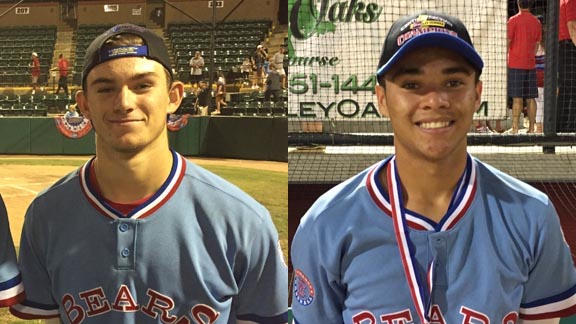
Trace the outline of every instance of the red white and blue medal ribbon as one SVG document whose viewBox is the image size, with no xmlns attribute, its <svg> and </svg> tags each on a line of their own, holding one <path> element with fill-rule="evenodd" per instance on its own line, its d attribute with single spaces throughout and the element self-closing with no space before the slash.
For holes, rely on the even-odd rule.
<svg viewBox="0 0 576 324">
<path fill-rule="evenodd" d="M 415 247 L 409 236 L 409 229 L 406 219 L 406 210 L 403 202 L 402 189 L 394 155 L 390 160 L 387 167 L 387 182 L 395 234 L 397 243 L 400 253 L 404 272 L 410 289 L 410 293 L 417 312 L 418 316 L 423 324 L 430 324 L 430 313 L 432 305 L 432 297 L 434 277 L 434 259 L 428 266 L 428 271 L 425 278 L 420 275 L 417 263 Z M 470 156 L 468 156 L 466 170 L 460 180 L 457 189 L 453 195 L 450 205 L 446 214 L 438 225 L 437 230 L 443 231 L 450 228 L 464 215 L 473 198 L 476 187 L 476 170 L 475 165 Z"/>
</svg>

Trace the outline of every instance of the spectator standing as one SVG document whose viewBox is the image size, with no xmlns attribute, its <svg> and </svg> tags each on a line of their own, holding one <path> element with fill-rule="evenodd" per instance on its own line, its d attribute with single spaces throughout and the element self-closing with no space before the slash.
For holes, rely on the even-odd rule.
<svg viewBox="0 0 576 324">
<path fill-rule="evenodd" d="M 245 57 L 243 62 L 241 66 L 241 72 L 243 80 L 244 83 L 249 85 L 249 78 L 250 74 L 253 70 L 253 63 L 251 57 Z"/>
<path fill-rule="evenodd" d="M 270 67 L 270 71 L 267 77 L 266 82 L 265 92 L 264 93 L 266 101 L 270 101 L 271 95 L 274 96 L 274 102 L 278 102 L 280 100 L 282 92 L 281 83 L 281 77 L 279 73 L 276 68 L 274 63 L 271 63 Z"/>
<path fill-rule="evenodd" d="M 560 0 L 559 31 L 559 52 L 558 74 L 559 78 L 558 82 L 557 123 L 557 132 L 574 132 L 576 129 L 576 31 L 576 0 Z"/>
<path fill-rule="evenodd" d="M 272 61 L 275 65 L 276 69 L 280 75 L 282 88 L 286 88 L 286 72 L 284 68 L 284 62 L 285 56 L 284 51 L 285 51 L 284 47 L 280 47 L 279 51 L 278 52 L 274 54 Z"/>
<path fill-rule="evenodd" d="M 220 75 L 217 82 L 217 86 L 215 96 L 216 106 L 216 110 L 211 114 L 216 115 L 222 114 L 221 113 L 221 107 L 225 106 L 227 105 L 225 101 L 226 95 L 226 84 L 225 79 L 223 75 Z"/>
<path fill-rule="evenodd" d="M 32 53 L 30 68 L 31 66 L 31 70 L 32 90 L 32 94 L 35 94 L 36 89 L 39 77 L 40 77 L 40 63 L 38 58 L 38 54 L 35 52 Z"/>
<path fill-rule="evenodd" d="M 67 76 L 68 76 L 69 61 L 62 55 L 64 54 L 60 54 L 59 57 L 58 64 L 59 76 L 58 87 L 56 91 L 57 95 L 62 87 L 63 90 L 67 97 L 69 95 L 68 86 Z"/>
<path fill-rule="evenodd" d="M 535 56 L 536 68 L 537 83 L 538 91 L 538 98 L 536 98 L 536 133 L 543 133 L 544 102 L 544 84 L 545 62 L 545 35 L 546 34 L 542 33 L 542 38 L 538 45 L 538 48 Z M 543 26 L 543 17 L 538 15 L 538 18 Z"/>
<path fill-rule="evenodd" d="M 252 58 L 256 67 L 255 74 L 255 80 L 254 85 L 261 85 L 264 71 L 264 63 L 266 59 L 266 52 L 263 46 L 258 44 L 257 48 L 253 54 Z"/>
<path fill-rule="evenodd" d="M 513 99 L 512 114 L 512 125 L 511 134 L 517 134 L 519 127 L 520 115 L 523 109 L 523 101 L 526 100 L 527 104 L 527 113 L 529 121 L 528 133 L 534 132 L 536 112 L 536 103 L 535 99 L 538 95 L 536 79 L 535 54 L 541 39 L 541 33 L 542 29 L 539 20 L 529 11 L 532 4 L 532 0 L 518 0 L 517 3 L 519 9 L 519 13 L 509 18 L 507 26 L 508 56 L 508 96 Z"/>
<path fill-rule="evenodd" d="M 191 68 L 190 77 L 190 81 L 193 86 L 197 86 L 198 82 L 202 79 L 202 68 L 203 70 L 205 64 L 204 60 L 199 51 L 196 51 L 194 57 L 192 57 L 189 63 L 189 64 Z"/>
<path fill-rule="evenodd" d="M 200 80 L 198 89 L 196 93 L 197 98 L 196 105 L 196 106 L 198 110 L 198 114 L 202 116 L 207 116 L 209 110 L 211 98 L 211 94 L 206 81 L 204 80 Z"/>
</svg>

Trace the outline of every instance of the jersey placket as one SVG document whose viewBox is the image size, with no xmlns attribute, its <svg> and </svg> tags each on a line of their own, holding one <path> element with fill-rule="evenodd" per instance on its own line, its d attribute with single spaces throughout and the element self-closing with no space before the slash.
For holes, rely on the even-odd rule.
<svg viewBox="0 0 576 324">
<path fill-rule="evenodd" d="M 136 237 L 138 224 L 138 220 L 134 219 L 129 219 L 121 218 L 112 223 L 114 225 L 117 239 L 116 250 L 116 269 L 121 270 L 134 270 L 134 266 L 136 262 Z"/>
<path fill-rule="evenodd" d="M 449 233 L 445 232 L 431 232 L 428 238 L 429 243 L 429 248 L 431 252 L 431 259 L 434 260 L 434 277 L 433 279 L 434 287 L 433 296 L 439 290 L 445 290 L 447 287 L 447 260 L 448 238 Z"/>
</svg>

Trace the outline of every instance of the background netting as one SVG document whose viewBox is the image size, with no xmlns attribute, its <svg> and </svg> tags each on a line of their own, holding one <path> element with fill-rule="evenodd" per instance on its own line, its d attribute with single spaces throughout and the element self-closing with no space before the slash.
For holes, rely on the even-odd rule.
<svg viewBox="0 0 576 324">
<path fill-rule="evenodd" d="M 560 215 L 566 236 L 572 247 L 576 247 L 575 203 L 576 199 L 576 139 L 574 132 L 576 125 L 568 119 L 556 120 L 556 104 L 558 45 L 557 34 L 559 1 L 535 1 L 531 13 L 541 17 L 545 47 L 543 103 L 539 107 L 544 114 L 541 133 L 529 134 L 526 112 L 521 114 L 518 134 L 510 133 L 512 100 L 507 97 L 507 19 L 518 12 L 516 1 L 470 1 L 466 0 L 422 1 L 389 0 L 379 1 L 289 0 L 290 25 L 289 124 L 288 130 L 289 158 L 289 198 L 290 238 L 296 229 L 299 219 L 315 199 L 324 191 L 393 153 L 393 136 L 389 121 L 379 113 L 374 92 L 376 67 L 385 35 L 392 22 L 404 15 L 425 9 L 444 12 L 459 17 L 467 26 L 474 45 L 484 60 L 485 68 L 481 77 L 484 87 L 481 106 L 475 115 L 469 134 L 469 151 L 478 158 L 546 192 L 552 199 Z"/>
</svg>

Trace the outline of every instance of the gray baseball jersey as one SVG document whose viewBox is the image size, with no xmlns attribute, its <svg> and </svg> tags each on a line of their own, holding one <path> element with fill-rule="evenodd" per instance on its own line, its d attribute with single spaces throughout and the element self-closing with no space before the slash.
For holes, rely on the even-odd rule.
<svg viewBox="0 0 576 324">
<path fill-rule="evenodd" d="M 16 255 L 10 230 L 6 207 L 1 196 L 0 197 L 0 307 L 5 307 L 10 306 L 20 301 L 24 298 L 24 288 L 18 268 L 16 260 Z"/>
<path fill-rule="evenodd" d="M 92 160 L 39 195 L 29 207 L 24 225 L 20 256 L 24 285 L 27 290 L 26 301 L 10 309 L 14 315 L 27 319 L 59 317 L 66 323 L 236 323 L 237 319 L 263 323 L 285 323 L 287 319 L 287 269 L 278 246 L 278 236 L 267 210 L 241 190 L 217 176 L 187 161 L 173 151 L 174 161 L 170 175 L 160 190 L 126 215 L 122 215 L 100 196 L 89 176 Z"/>
<path fill-rule="evenodd" d="M 450 206 L 443 219 L 437 223 L 404 207 L 399 179 L 394 167 L 395 159 L 391 158 L 373 166 L 329 191 L 316 202 L 303 218 L 293 240 L 291 254 L 294 266 L 293 311 L 295 322 L 300 324 L 325 323 L 337 324 L 460 323 L 470 324 L 517 323 L 519 319 L 534 320 L 567 316 L 576 313 L 576 275 L 569 247 L 563 239 L 558 217 L 547 196 L 531 187 L 491 167 L 471 158 L 453 196 Z M 387 172 L 389 190 L 385 190 L 378 179 L 379 172 Z"/>
</svg>

